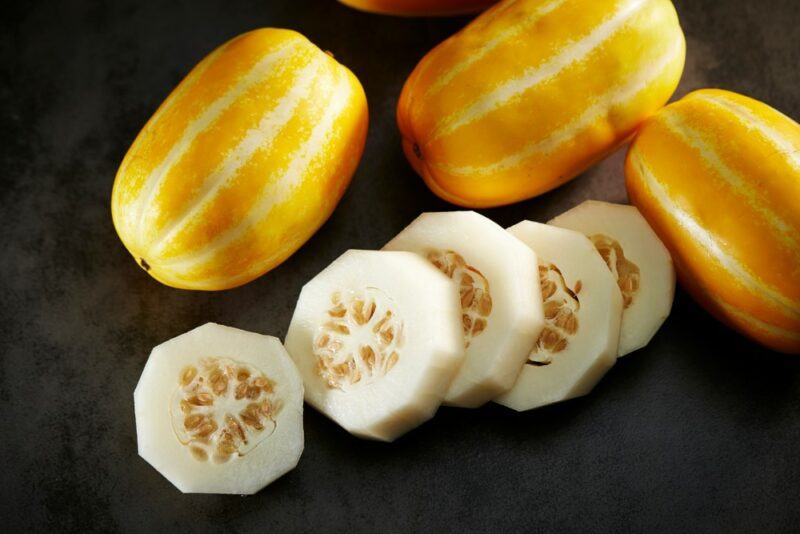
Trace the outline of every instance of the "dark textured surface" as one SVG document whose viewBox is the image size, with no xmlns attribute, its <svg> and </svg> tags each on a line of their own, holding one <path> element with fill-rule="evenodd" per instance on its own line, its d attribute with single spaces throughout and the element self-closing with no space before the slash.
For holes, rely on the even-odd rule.
<svg viewBox="0 0 800 534">
<path fill-rule="evenodd" d="M 394 105 L 405 77 L 425 51 L 464 24 L 467 19 L 407 20 L 365 15 L 328 1 L 119 1 L 20 3 L 3 11 L 0 39 L 0 299 L 0 397 L 3 431 L 0 440 L 0 514 L 4 531 L 303 531 L 545 531 L 796 531 L 800 522 L 800 361 L 767 353 L 717 324 L 680 291 L 672 315 L 649 347 L 620 361 L 589 397 L 521 415 L 490 405 L 478 410 L 442 409 L 435 419 L 391 445 L 358 441 L 310 408 L 306 410 L 306 450 L 297 469 L 260 493 L 249 498 L 182 495 L 136 454 L 132 393 L 151 347 L 208 320 L 283 337 L 301 285 L 347 248 L 378 248 L 421 211 L 449 208 L 428 192 L 404 161 L 394 121 Z M 108 205 L 115 170 L 134 135 L 174 85 L 212 48 L 242 31 L 266 25 L 296 28 L 351 68 L 365 84 L 372 120 L 365 156 L 352 185 L 333 217 L 305 247 L 278 269 L 240 289 L 210 294 L 174 290 L 156 283 L 134 264 L 113 232 Z M 800 3 L 795 0 L 679 0 L 677 5 L 689 44 L 687 70 L 678 94 L 703 86 L 722 86 L 758 97 L 797 119 L 800 115 Z M 543 221 L 586 198 L 625 201 L 619 153 L 579 179 L 541 198 L 485 213 L 505 226 L 524 218 Z"/>
</svg>

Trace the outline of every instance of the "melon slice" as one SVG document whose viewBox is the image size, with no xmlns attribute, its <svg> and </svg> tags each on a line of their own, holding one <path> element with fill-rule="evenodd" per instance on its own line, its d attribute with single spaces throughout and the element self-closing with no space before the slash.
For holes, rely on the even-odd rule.
<svg viewBox="0 0 800 534">
<path fill-rule="evenodd" d="M 581 232 L 590 238 L 616 278 L 623 297 L 624 305 L 618 355 L 623 356 L 647 345 L 670 313 L 674 296 L 676 275 L 669 252 L 659 239 L 636 207 L 591 200 L 582 203 L 551 220 L 549 224 Z"/>
<path fill-rule="evenodd" d="M 183 493 L 252 494 L 295 467 L 304 448 L 302 412 L 303 388 L 299 373 L 278 339 L 212 323 L 208 323 L 153 348 L 134 393 L 138 453 Z"/>
<path fill-rule="evenodd" d="M 447 275 L 458 285 L 461 303 L 461 314 L 466 360 L 445 397 L 445 404 L 464 407 L 478 407 L 512 386 L 530 350 L 544 324 L 539 285 L 531 273 L 536 272 L 537 260 L 534 252 L 491 220 L 472 211 L 423 213 L 383 248 L 387 250 L 405 250 L 419 254 Z"/>
<path fill-rule="evenodd" d="M 458 294 L 451 281 L 423 259 L 411 253 L 351 250 L 345 253 L 303 287 L 286 338 L 286 347 L 300 370 L 305 386 L 306 401 L 354 435 L 371 439 L 390 441 L 432 417 L 436 411 L 464 357 Z"/>
<path fill-rule="evenodd" d="M 590 240 L 582 233 L 524 220 L 507 231 L 536 251 L 539 261 L 538 269 L 530 271 L 529 276 L 540 281 L 546 323 L 512 389 L 494 400 L 519 412 L 587 394 L 616 361 L 622 310 L 622 298 L 615 279 Z"/>
</svg>

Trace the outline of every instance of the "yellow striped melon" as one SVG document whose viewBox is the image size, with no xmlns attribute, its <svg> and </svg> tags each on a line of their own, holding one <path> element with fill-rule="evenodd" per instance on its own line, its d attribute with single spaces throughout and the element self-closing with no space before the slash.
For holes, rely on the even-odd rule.
<svg viewBox="0 0 800 534">
<path fill-rule="evenodd" d="M 453 203 L 470 207 L 488 207 L 511 203 L 541 194 L 571 179 L 623 143 L 643 120 L 665 104 L 676 88 L 684 66 L 685 42 L 673 4 L 668 0 L 505 0 L 486 11 L 461 31 L 437 46 L 421 60 L 406 82 L 396 111 L 406 156 L 434 193 Z"/>
<path fill-rule="evenodd" d="M 471 13 L 479 11 L 498 1 L 496 0 L 339 0 L 344 4 L 359 10 L 375 13 L 403 16 L 441 16 Z"/>
<path fill-rule="evenodd" d="M 362 86 L 350 71 L 296 32 L 282 29 L 258 29 L 232 39 L 203 59 L 168 97 L 138 135 L 119 168 L 112 193 L 112 216 L 116 230 L 127 249 L 147 272 L 166 285 L 187 289 L 218 290 L 245 284 L 281 263 L 306 241 L 331 214 L 350 181 L 363 151 L 367 127 L 367 105 Z"/>
<path fill-rule="evenodd" d="M 646 122 L 630 148 L 626 162 L 626 179 L 629 196 L 670 250 L 683 286 L 717 318 L 770 348 L 789 353 L 800 353 L 800 125 L 766 104 L 728 91 L 706 89 L 694 92 L 665 108 Z"/>
</svg>

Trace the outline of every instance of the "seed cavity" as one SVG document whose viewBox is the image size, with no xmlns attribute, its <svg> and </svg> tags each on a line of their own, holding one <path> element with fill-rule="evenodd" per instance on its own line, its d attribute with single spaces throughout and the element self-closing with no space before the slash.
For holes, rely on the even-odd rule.
<svg viewBox="0 0 800 534">
<path fill-rule="evenodd" d="M 269 437 L 275 430 L 276 418 L 282 404 L 274 392 L 276 384 L 259 370 L 250 365 L 224 358 L 209 357 L 201 359 L 198 366 L 190 365 L 180 371 L 177 382 L 177 388 L 172 398 L 170 409 L 173 432 L 196 461 L 221 463 L 243 456 Z"/>
<path fill-rule="evenodd" d="M 573 290 L 569 288 L 561 272 L 555 264 L 539 264 L 538 272 L 542 295 L 544 315 L 546 325 L 541 332 L 533 349 L 529 355 L 526 363 L 533 366 L 545 366 L 552 363 L 554 355 L 565 350 L 568 346 L 570 337 L 577 333 L 579 326 L 577 314 L 580 308 L 580 303 L 577 295 L 582 287 L 581 281 L 577 281 Z"/>
<path fill-rule="evenodd" d="M 459 284 L 459 290 L 462 312 L 462 323 L 464 336 L 465 348 L 469 347 L 473 339 L 482 333 L 488 325 L 488 319 L 492 311 L 492 299 L 489 286 L 489 282 L 478 269 L 468 264 L 461 255 L 451 250 L 444 251 L 432 250 L 427 253 L 427 259 L 442 272 Z"/>
<path fill-rule="evenodd" d="M 589 237 L 615 277 L 623 298 L 624 308 L 628 308 L 632 303 L 640 287 L 640 269 L 636 264 L 625 257 L 623 249 L 619 242 L 608 236 L 601 234 L 597 234 Z"/>
<path fill-rule="evenodd" d="M 329 388 L 350 391 L 373 383 L 389 373 L 399 360 L 403 337 L 403 323 L 393 309 L 393 301 L 379 289 L 370 287 L 363 290 L 350 292 L 343 296 L 339 291 L 331 294 L 331 306 L 325 313 L 325 320 L 313 340 L 313 352 L 317 358 L 316 371 Z"/>
</svg>

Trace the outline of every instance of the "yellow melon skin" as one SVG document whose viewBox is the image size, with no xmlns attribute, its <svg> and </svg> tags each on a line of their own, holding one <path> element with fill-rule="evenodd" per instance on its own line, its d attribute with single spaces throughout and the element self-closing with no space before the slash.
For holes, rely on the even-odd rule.
<svg viewBox="0 0 800 534">
<path fill-rule="evenodd" d="M 694 298 L 717 318 L 747 336 L 774 350 L 796 354 L 800 353 L 800 124 L 763 103 L 729 91 L 705 89 L 694 92 L 665 108 L 645 123 L 629 149 L 625 170 L 629 196 L 671 252 L 682 285 Z"/>
<path fill-rule="evenodd" d="M 343 4 L 362 11 L 381 14 L 401 16 L 444 16 L 466 14 L 481 11 L 498 0 L 338 0 Z"/>
<path fill-rule="evenodd" d="M 361 157 L 365 141 L 368 117 L 365 93 L 355 75 L 296 31 L 268 28 L 247 32 L 222 45 L 201 61 L 175 89 L 152 116 L 129 149 L 117 173 L 112 195 L 112 216 L 118 235 L 137 262 L 154 278 L 173 287 L 202 290 L 218 290 L 239 286 L 269 271 L 295 252 L 330 216 L 347 187 Z"/>
<path fill-rule="evenodd" d="M 670 0 L 505 0 L 486 11 L 465 28 L 436 47 L 421 60 L 405 83 L 397 108 L 397 118 L 407 158 L 433 192 L 445 200 L 465 207 L 492 207 L 531 198 L 563 184 L 620 146 L 645 119 L 664 105 L 677 87 L 685 61 L 685 40 L 674 8 Z"/>
</svg>

